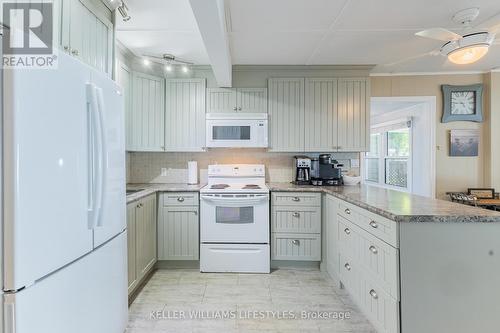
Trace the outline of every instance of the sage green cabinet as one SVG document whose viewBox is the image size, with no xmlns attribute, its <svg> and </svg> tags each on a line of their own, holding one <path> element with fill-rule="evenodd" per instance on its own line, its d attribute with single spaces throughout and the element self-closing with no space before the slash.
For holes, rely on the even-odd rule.
<svg viewBox="0 0 500 333">
<path fill-rule="evenodd" d="M 371 95 L 369 78 L 342 78 L 338 80 L 338 123 L 337 127 L 338 137 L 337 151 L 353 152 L 358 151 L 369 151 L 370 127 L 370 99 Z"/>
<path fill-rule="evenodd" d="M 338 199 L 330 195 L 326 194 L 323 201 L 323 225 L 326 232 L 325 236 L 326 246 L 326 268 L 329 275 L 337 281 L 339 280 L 339 261 L 338 238 L 338 224 L 337 217 Z"/>
<path fill-rule="evenodd" d="M 269 100 L 269 123 L 270 151 L 281 152 L 335 152 L 339 151 L 354 152 L 367 151 L 369 142 L 369 112 L 370 90 L 368 78 L 274 78 L 268 80 Z"/>
<path fill-rule="evenodd" d="M 160 197 L 160 203 L 163 203 L 159 210 L 158 227 L 158 260 L 199 260 L 199 204 L 198 193 L 192 192 L 180 192 L 178 193 L 162 193 Z"/>
<path fill-rule="evenodd" d="M 116 80 L 118 84 L 122 89 L 123 96 L 124 100 L 125 118 L 125 130 L 127 134 L 126 137 L 126 149 L 129 150 L 132 148 L 132 136 L 128 134 L 132 132 L 132 126 L 134 126 L 132 119 L 132 72 L 128 66 L 124 63 L 120 61 L 117 61 L 117 67 Z"/>
<path fill-rule="evenodd" d="M 126 123 L 131 125 L 127 127 L 127 133 L 126 131 L 128 145 L 127 149 L 130 151 L 150 151 L 152 152 L 165 150 L 165 127 L 164 80 L 163 78 L 150 75 L 138 72 L 133 72 L 132 77 L 132 105 L 131 110 Z"/>
<path fill-rule="evenodd" d="M 129 285 L 128 290 L 129 296 L 148 274 L 153 267 L 157 260 L 157 212 L 156 194 L 153 194 L 127 205 L 128 259 L 128 275 Z"/>
<path fill-rule="evenodd" d="M 60 41 L 63 51 L 68 53 L 111 77 L 112 72 L 114 40 L 113 24 L 111 18 L 111 12 L 101 1 L 93 0 L 63 0 L 62 3 L 61 32 Z"/>
<path fill-rule="evenodd" d="M 207 91 L 207 113 L 219 113 L 224 112 L 228 113 L 233 112 L 262 113 L 267 113 L 267 88 L 209 88 Z"/>
<path fill-rule="evenodd" d="M 300 152 L 304 151 L 304 122 L 305 118 L 304 99 L 304 78 L 273 78 L 268 80 L 269 134 L 269 151 L 274 152 Z"/>
<path fill-rule="evenodd" d="M 165 150 L 177 152 L 195 152 L 204 151 L 205 147 L 205 101 L 206 79 L 167 79 L 165 83 Z"/>
</svg>

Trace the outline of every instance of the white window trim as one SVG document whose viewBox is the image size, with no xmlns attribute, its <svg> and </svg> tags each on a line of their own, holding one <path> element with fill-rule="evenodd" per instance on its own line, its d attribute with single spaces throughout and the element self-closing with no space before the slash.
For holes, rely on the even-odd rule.
<svg viewBox="0 0 500 333">
<path fill-rule="evenodd" d="M 412 185 L 413 175 L 412 171 L 413 159 L 412 155 L 413 155 L 413 128 L 410 124 L 409 129 L 409 147 L 410 153 L 408 157 L 407 173 L 409 176 L 407 179 L 407 188 L 391 185 L 385 183 L 385 164 L 387 157 L 387 135 L 380 135 L 379 146 L 379 153 L 378 157 L 379 163 L 379 169 L 378 182 L 373 182 L 366 179 L 366 166 L 365 168 L 366 158 L 365 153 L 361 153 L 361 167 L 362 183 L 372 185 L 378 187 L 411 193 L 412 191 Z M 409 121 L 412 122 L 411 118 L 400 118 L 387 122 L 374 125 L 370 128 L 370 137 L 373 129 L 381 130 L 379 133 L 385 133 L 392 127 L 399 124 L 403 125 Z"/>
</svg>

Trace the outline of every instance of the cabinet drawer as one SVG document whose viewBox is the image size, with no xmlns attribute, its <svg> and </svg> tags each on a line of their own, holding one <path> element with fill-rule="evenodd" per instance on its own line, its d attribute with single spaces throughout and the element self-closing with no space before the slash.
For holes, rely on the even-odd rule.
<svg viewBox="0 0 500 333">
<path fill-rule="evenodd" d="M 316 193 L 294 192 L 272 192 L 272 204 L 278 206 L 278 205 L 297 206 L 316 206 L 321 207 L 321 193 Z"/>
<path fill-rule="evenodd" d="M 362 311 L 379 332 L 388 333 L 399 333 L 399 302 L 386 293 L 381 287 L 370 279 L 371 278 L 360 277 L 361 297 L 359 304 Z"/>
<path fill-rule="evenodd" d="M 286 206 L 275 206 L 272 210 L 272 232 L 302 233 L 321 233 L 321 207 L 304 207 L 300 206 L 296 207 Z"/>
<path fill-rule="evenodd" d="M 165 192 L 161 194 L 162 198 L 161 201 L 164 206 L 198 206 L 199 202 L 198 193 L 194 192 Z"/>
<path fill-rule="evenodd" d="M 339 234 L 338 239 L 339 247 L 340 251 L 357 262 L 363 270 L 389 294 L 395 299 L 399 299 L 399 251 L 393 247 L 384 242 L 340 216 L 338 216 Z"/>
<path fill-rule="evenodd" d="M 398 224 L 394 221 L 392 221 L 381 216 L 367 211 L 361 208 L 341 200 L 339 204 L 338 214 L 353 223 L 389 244 L 397 248 L 398 246 L 398 235 L 397 228 Z"/>
<path fill-rule="evenodd" d="M 321 260 L 321 238 L 319 234 L 300 234 L 278 233 L 273 233 L 272 238 L 272 260 L 288 260 L 317 261 Z"/>
</svg>

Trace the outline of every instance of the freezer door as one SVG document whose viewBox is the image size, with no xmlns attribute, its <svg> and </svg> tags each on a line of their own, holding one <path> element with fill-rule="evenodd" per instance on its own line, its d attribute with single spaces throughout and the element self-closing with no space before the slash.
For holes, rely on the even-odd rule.
<svg viewBox="0 0 500 333">
<path fill-rule="evenodd" d="M 128 314 L 127 301 L 126 235 L 125 231 L 111 241 L 72 264 L 38 282 L 34 285 L 15 294 L 5 295 L 5 333 L 98 333 L 123 333 L 126 327 Z"/>
<path fill-rule="evenodd" d="M 125 155 L 124 104 L 121 89 L 117 84 L 102 73 L 93 70 L 92 77 L 92 83 L 96 90 L 96 94 L 99 118 L 99 128 L 101 128 L 103 138 L 100 151 L 102 152 L 104 161 L 102 178 L 103 184 L 101 189 L 102 193 L 102 201 L 97 203 L 98 209 L 98 219 L 94 231 L 94 247 L 97 247 L 121 232 L 126 228 L 126 198 L 125 187 L 126 183 L 125 166 Z"/>
<path fill-rule="evenodd" d="M 90 69 L 75 59 L 61 52 L 58 58 L 59 67 L 55 70 L 4 70 L 3 92 L 4 144 L 3 174 L 4 184 L 4 290 L 17 290 L 77 259 L 92 250 L 93 233 L 89 226 L 87 214 L 89 178 L 88 155 L 88 135 L 86 83 L 90 80 Z"/>
</svg>

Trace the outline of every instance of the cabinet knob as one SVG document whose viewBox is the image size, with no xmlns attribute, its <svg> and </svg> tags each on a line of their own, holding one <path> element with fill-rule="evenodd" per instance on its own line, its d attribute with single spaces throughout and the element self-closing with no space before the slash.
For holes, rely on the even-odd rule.
<svg viewBox="0 0 500 333">
<path fill-rule="evenodd" d="M 373 220 L 369 222 L 369 225 L 374 228 L 378 228 L 378 224 L 374 221 Z"/>
<path fill-rule="evenodd" d="M 179 202 L 184 202 L 185 199 L 182 197 L 178 197 L 177 200 Z"/>
<path fill-rule="evenodd" d="M 345 263 L 344 267 L 349 271 L 351 270 L 351 267 L 349 263 Z"/>
<path fill-rule="evenodd" d="M 233 110 L 236 111 L 237 111 L 237 107 L 233 107 Z"/>
<path fill-rule="evenodd" d="M 63 46 L 64 51 L 68 52 L 69 50 L 69 46 L 65 45 L 66 46 Z"/>
<path fill-rule="evenodd" d="M 344 231 L 347 235 L 350 235 L 351 232 L 349 228 L 345 228 Z"/>
<path fill-rule="evenodd" d="M 343 211 L 345 211 L 345 213 L 350 215 L 351 213 L 351 212 L 349 208 L 347 208 Z"/>
<path fill-rule="evenodd" d="M 294 240 L 293 239 L 292 244 L 296 245 L 300 245 L 300 241 L 298 240 Z"/>
<path fill-rule="evenodd" d="M 77 49 L 73 49 L 72 51 L 71 49 L 71 54 L 75 56 L 78 56 L 79 55 L 79 51 Z"/>
<path fill-rule="evenodd" d="M 299 197 L 293 197 L 292 200 L 293 201 L 297 202 L 301 200 L 300 199 Z"/>
<path fill-rule="evenodd" d="M 293 215 L 293 217 L 298 217 L 301 215 L 297 212 L 295 212 L 291 215 Z"/>
<path fill-rule="evenodd" d="M 374 299 L 378 299 L 378 295 L 374 289 L 371 289 L 369 292 L 369 293 L 372 297 Z"/>
<path fill-rule="evenodd" d="M 238 111 L 241 111 L 243 109 L 240 107 L 238 107 Z"/>
<path fill-rule="evenodd" d="M 369 249 L 373 254 L 377 254 L 378 252 L 377 248 L 376 247 L 372 245 L 372 246 L 369 247 Z"/>
</svg>

